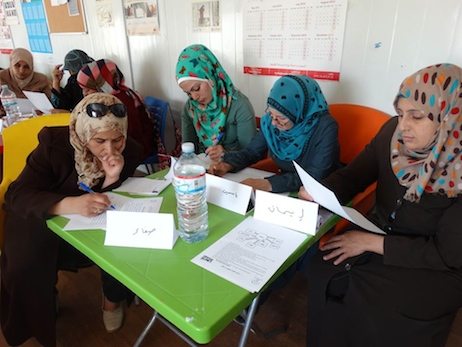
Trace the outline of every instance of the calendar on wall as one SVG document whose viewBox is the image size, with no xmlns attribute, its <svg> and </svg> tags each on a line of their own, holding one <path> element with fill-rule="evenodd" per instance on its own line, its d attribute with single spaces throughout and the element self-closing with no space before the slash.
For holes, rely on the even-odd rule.
<svg viewBox="0 0 462 347">
<path fill-rule="evenodd" d="M 316 79 L 339 80 L 341 59 L 347 7 L 347 0 L 284 0 L 248 0 L 244 5 L 243 16 L 244 74 L 269 75 L 303 74 Z"/>
</svg>

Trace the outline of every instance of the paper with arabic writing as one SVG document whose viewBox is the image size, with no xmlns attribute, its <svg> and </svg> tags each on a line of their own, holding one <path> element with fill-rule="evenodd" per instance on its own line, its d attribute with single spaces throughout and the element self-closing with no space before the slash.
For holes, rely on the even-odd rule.
<svg viewBox="0 0 462 347">
<path fill-rule="evenodd" d="M 251 292 L 259 292 L 284 262 L 306 239 L 306 235 L 286 228 L 259 220 L 252 217 L 248 217 L 228 233 L 191 260 L 195 264 Z"/>
</svg>

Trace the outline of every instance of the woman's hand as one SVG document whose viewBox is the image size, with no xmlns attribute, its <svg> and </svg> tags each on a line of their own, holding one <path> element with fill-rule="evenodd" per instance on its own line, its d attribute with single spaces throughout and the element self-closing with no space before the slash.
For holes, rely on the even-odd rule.
<svg viewBox="0 0 462 347">
<path fill-rule="evenodd" d="M 383 255 L 383 249 L 384 237 L 380 235 L 359 231 L 350 231 L 343 234 L 337 235 L 328 240 L 324 245 L 320 247 L 320 251 L 332 251 L 322 257 L 326 261 L 333 259 L 335 259 L 333 263 L 335 266 L 347 259 L 361 254 L 368 251 Z"/>
<path fill-rule="evenodd" d="M 211 163 L 208 170 L 208 173 L 218 176 L 222 176 L 234 168 L 229 164 L 225 162 L 213 162 L 215 163 Z"/>
<path fill-rule="evenodd" d="M 110 207 L 111 203 L 110 199 L 105 194 L 97 193 L 91 193 L 85 194 L 75 197 L 67 197 L 63 199 L 59 202 L 50 208 L 49 213 L 54 215 L 67 214 L 78 214 L 82 215 L 86 217 L 93 217 L 102 213 L 106 211 Z"/>
<path fill-rule="evenodd" d="M 299 198 L 310 201 L 313 201 L 313 199 L 310 194 L 306 191 L 304 187 L 303 186 L 299 189 L 298 196 Z"/>
<path fill-rule="evenodd" d="M 61 69 L 62 64 L 60 64 L 55 66 L 52 72 L 52 85 L 55 90 L 60 91 L 60 82 L 63 77 L 64 73 Z"/>
<path fill-rule="evenodd" d="M 101 163 L 102 168 L 105 173 L 105 180 L 103 184 L 102 189 L 112 184 L 118 180 L 121 172 L 124 166 L 124 157 L 120 153 L 114 152 L 111 154 L 103 154 L 99 159 Z"/>
<path fill-rule="evenodd" d="M 260 179 L 248 178 L 240 182 L 241 183 L 250 186 L 254 189 L 256 189 L 264 191 L 272 191 L 272 186 L 269 180 L 265 179 Z"/>
<path fill-rule="evenodd" d="M 205 152 L 209 157 L 212 161 L 220 161 L 225 152 L 225 151 L 222 145 L 213 145 L 215 146 L 208 147 L 205 151 Z"/>
</svg>

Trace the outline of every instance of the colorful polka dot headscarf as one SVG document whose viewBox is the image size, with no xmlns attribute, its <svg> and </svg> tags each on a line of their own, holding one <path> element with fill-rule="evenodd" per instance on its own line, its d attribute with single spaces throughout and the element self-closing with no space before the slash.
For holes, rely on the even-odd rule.
<svg viewBox="0 0 462 347">
<path fill-rule="evenodd" d="M 195 129 L 200 142 L 206 147 L 214 145 L 220 133 L 224 132 L 225 128 L 226 119 L 235 91 L 232 81 L 215 56 L 207 47 L 199 44 L 195 44 L 187 47 L 180 53 L 176 67 L 176 77 L 178 84 L 187 80 L 210 81 L 212 90 L 212 100 L 203 110 L 197 100 L 189 99 L 188 104 L 189 113 L 193 120 Z"/>
<path fill-rule="evenodd" d="M 394 103 L 396 109 L 399 98 L 405 98 L 424 113 L 430 120 L 438 124 L 438 129 L 434 139 L 428 147 L 418 151 L 411 151 L 406 148 L 403 142 L 397 126 L 391 142 L 391 161 L 393 170 L 401 185 L 408 187 L 404 198 L 412 202 L 418 202 L 424 192 L 444 194 L 449 197 L 455 197 L 462 192 L 462 175 L 461 171 L 462 155 L 462 69 L 456 65 L 448 64 L 438 64 L 423 69 L 406 78 L 401 85 Z"/>
<path fill-rule="evenodd" d="M 317 126 L 320 117 L 328 110 L 328 106 L 323 94 L 317 82 L 306 76 L 287 75 L 280 78 L 274 83 L 267 100 L 268 105 L 274 108 L 290 119 L 294 125 L 291 129 L 285 131 L 281 131 L 276 127 L 272 125 L 271 116 L 266 113 L 261 120 L 261 129 L 265 137 L 267 144 L 276 157 L 282 160 L 295 160 L 300 156 L 305 145 L 309 141 Z"/>
</svg>

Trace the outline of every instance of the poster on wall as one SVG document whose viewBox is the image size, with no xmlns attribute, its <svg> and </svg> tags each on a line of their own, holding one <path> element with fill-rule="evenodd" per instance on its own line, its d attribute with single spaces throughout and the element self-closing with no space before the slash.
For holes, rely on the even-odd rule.
<svg viewBox="0 0 462 347">
<path fill-rule="evenodd" d="M 220 6 L 220 1 L 218 0 L 207 1 L 199 0 L 192 0 L 192 24 L 193 31 L 200 31 L 204 32 L 219 31 L 221 30 Z"/>
<path fill-rule="evenodd" d="M 52 53 L 52 48 L 48 28 L 45 12 L 43 5 L 42 0 L 29 0 L 26 2 L 21 2 L 22 11 L 25 23 L 31 52 L 44 53 Z"/>
<path fill-rule="evenodd" d="M 243 18 L 244 73 L 258 75 L 269 75 L 278 76 L 288 74 L 303 74 L 316 79 L 333 80 L 338 81 L 340 77 L 340 67 L 346 18 L 347 0 L 307 0 L 303 1 L 295 0 L 247 0 L 244 5 Z"/>
<path fill-rule="evenodd" d="M 113 4 L 112 0 L 96 0 L 96 12 L 98 20 L 98 26 L 101 27 L 109 27 L 114 26 L 113 15 Z"/>
<path fill-rule="evenodd" d="M 16 4 L 15 0 L 3 0 L 3 6 L 5 17 L 6 25 L 15 25 L 19 24 L 19 20 L 17 10 Z"/>
<path fill-rule="evenodd" d="M 0 54 L 10 54 L 14 48 L 11 32 L 9 25 L 6 24 L 6 20 L 4 8 L 3 7 L 1 3 L 0 6 Z"/>
<path fill-rule="evenodd" d="M 149 35 L 159 33 L 158 5 L 157 0 L 124 0 L 124 13 L 126 24 L 127 35 Z"/>
</svg>

